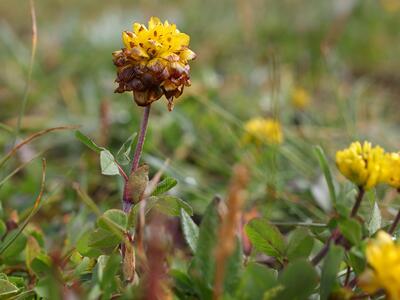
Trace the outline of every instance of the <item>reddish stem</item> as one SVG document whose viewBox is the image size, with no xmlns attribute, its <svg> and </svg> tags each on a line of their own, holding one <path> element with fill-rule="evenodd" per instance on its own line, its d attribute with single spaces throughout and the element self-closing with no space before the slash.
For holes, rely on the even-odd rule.
<svg viewBox="0 0 400 300">
<path fill-rule="evenodd" d="M 399 210 L 388 232 L 388 233 L 392 235 L 396 229 L 400 221 L 400 208 Z"/>
<path fill-rule="evenodd" d="M 328 240 L 324 246 L 320 251 L 311 261 L 314 266 L 318 264 L 327 254 L 329 250 L 331 241 L 334 243 L 339 243 L 343 238 L 342 234 L 336 228 L 336 230 L 332 232 L 331 236 L 328 239 Z M 364 195 L 365 191 L 363 187 L 359 187 L 359 191 L 354 205 L 351 212 L 351 217 L 355 217 L 356 216 L 361 203 Z M 400 215 L 399 218 L 400 220 Z"/>
<path fill-rule="evenodd" d="M 140 158 L 142 151 L 144 143 L 147 130 L 149 117 L 150 113 L 150 105 L 144 107 L 143 115 L 140 127 L 140 130 L 134 154 L 130 175 L 135 172 L 139 165 Z M 131 190 L 129 186 L 129 180 L 127 180 L 124 185 L 123 200 L 123 209 L 126 214 L 130 211 L 132 205 L 132 201 Z"/>
</svg>

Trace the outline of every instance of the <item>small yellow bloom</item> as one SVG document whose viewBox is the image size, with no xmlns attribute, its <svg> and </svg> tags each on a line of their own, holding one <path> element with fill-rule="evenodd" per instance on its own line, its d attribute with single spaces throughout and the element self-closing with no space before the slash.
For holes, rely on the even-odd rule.
<svg viewBox="0 0 400 300">
<path fill-rule="evenodd" d="M 400 11 L 400 1 L 398 0 L 380 0 L 381 4 L 385 10 L 387 12 L 391 13 L 395 13 L 399 11 Z"/>
<path fill-rule="evenodd" d="M 381 182 L 385 183 L 391 186 L 396 189 L 400 189 L 400 154 L 398 153 L 387 153 L 384 157 L 381 178 Z"/>
<path fill-rule="evenodd" d="M 293 90 L 293 91 L 291 99 L 292 105 L 296 108 L 300 110 L 302 110 L 309 106 L 310 102 L 311 102 L 311 98 L 309 94 L 305 89 L 298 87 Z"/>
<path fill-rule="evenodd" d="M 259 145 L 263 143 L 268 144 L 281 144 L 283 141 L 283 135 L 280 123 L 277 121 L 272 119 L 254 118 L 250 120 L 245 124 L 245 133 L 243 137 L 243 143 L 253 143 Z"/>
<path fill-rule="evenodd" d="M 384 158 L 384 150 L 378 146 L 372 147 L 370 142 L 364 142 L 362 146 L 360 142 L 355 142 L 350 145 L 350 147 L 336 153 L 336 163 L 338 168 L 343 175 L 358 186 L 368 189 L 373 187 L 379 183 L 381 176 L 382 163 Z"/>
<path fill-rule="evenodd" d="M 152 17 L 148 23 L 148 27 L 142 24 L 136 23 L 133 24 L 133 31 L 123 31 L 122 36 L 124 48 L 113 53 L 113 61 L 117 69 L 117 77 L 116 81 L 119 85 L 115 92 L 122 93 L 126 91 L 133 91 L 135 102 L 141 106 L 146 106 L 165 95 L 168 101 L 168 106 L 171 111 L 173 104 L 173 100 L 181 95 L 185 86 L 190 86 L 189 66 L 188 61 L 194 59 L 196 55 L 189 47 L 190 37 L 186 34 L 181 32 L 177 29 L 175 24 L 171 24 L 166 20 L 163 24 L 157 17 Z"/>
<path fill-rule="evenodd" d="M 359 286 L 366 292 L 372 294 L 380 289 L 384 289 L 389 299 L 394 300 L 400 300 L 400 245 L 395 243 L 390 235 L 383 231 L 379 231 L 376 238 L 368 243 L 366 250 L 366 256 L 369 267 L 359 278 Z"/>
</svg>

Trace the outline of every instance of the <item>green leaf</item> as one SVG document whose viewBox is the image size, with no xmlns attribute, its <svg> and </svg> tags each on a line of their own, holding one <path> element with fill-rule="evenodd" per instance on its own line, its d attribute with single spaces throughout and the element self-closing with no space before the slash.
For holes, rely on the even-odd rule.
<svg viewBox="0 0 400 300">
<path fill-rule="evenodd" d="M 75 137 L 85 145 L 92 150 L 98 153 L 99 153 L 105 149 L 106 148 L 100 147 L 94 143 L 94 141 L 87 136 L 82 133 L 81 131 L 77 130 L 75 133 Z"/>
<path fill-rule="evenodd" d="M 128 223 L 127 216 L 122 210 L 116 209 L 110 209 L 103 213 L 103 214 L 97 221 L 97 225 L 101 228 L 110 232 L 117 235 L 120 233 L 121 236 L 123 234 L 122 233 L 126 231 Z"/>
<path fill-rule="evenodd" d="M 48 275 L 48 276 L 42 278 L 37 282 L 35 287 L 34 290 L 37 294 L 39 297 L 39 299 L 60 299 L 61 297 L 61 288 L 55 276 Z"/>
<path fill-rule="evenodd" d="M 250 221 L 245 227 L 245 231 L 251 242 L 256 249 L 268 255 L 276 258 L 281 261 L 284 255 L 284 252 L 286 247 L 284 239 L 282 235 L 276 227 L 268 222 L 266 219 L 261 218 L 257 218 Z"/>
<path fill-rule="evenodd" d="M 121 238 L 117 236 L 113 233 L 107 230 L 100 228 L 95 229 L 97 230 L 92 231 L 91 236 L 90 234 L 88 246 L 92 248 L 96 248 L 101 250 L 104 252 L 110 251 L 116 247 L 122 240 Z"/>
<path fill-rule="evenodd" d="M 133 203 L 135 204 L 141 201 L 149 181 L 148 172 L 149 174 L 149 169 L 148 165 L 142 165 L 135 171 L 129 176 L 129 180 L 128 183 L 131 193 Z"/>
<path fill-rule="evenodd" d="M 318 159 L 321 168 L 325 177 L 328 187 L 330 196 L 332 203 L 336 204 L 336 194 L 332 176 L 329 166 L 328 161 L 323 150 L 320 146 L 314 146 L 314 151 Z"/>
<path fill-rule="evenodd" d="M 186 273 L 179 270 L 171 270 L 170 272 L 170 276 L 171 276 L 174 282 L 173 289 L 178 299 L 197 299 L 199 298 L 194 289 L 193 288 L 193 283 L 190 278 Z"/>
<path fill-rule="evenodd" d="M 78 252 L 83 256 L 91 257 L 95 258 L 101 255 L 101 251 L 98 249 L 94 248 L 90 246 L 89 245 L 93 231 L 94 230 L 87 230 L 78 240 L 76 246 Z"/>
<path fill-rule="evenodd" d="M 156 205 L 159 200 L 157 196 L 151 196 L 150 198 L 144 199 L 140 202 L 134 205 L 131 210 L 128 217 L 128 227 L 126 228 L 130 229 L 132 227 L 136 226 L 136 221 L 140 210 L 140 206 L 141 206 L 143 201 L 145 201 L 145 215 L 147 215 L 150 211 Z"/>
<path fill-rule="evenodd" d="M 8 281 L 3 279 L 0 279 L 0 299 L 8 299 L 15 295 L 19 293 L 19 290 L 15 285 Z"/>
<path fill-rule="evenodd" d="M 371 217 L 368 224 L 368 229 L 370 236 L 371 236 L 378 231 L 381 227 L 382 218 L 379 207 L 376 201 L 375 200 L 372 212 Z"/>
<path fill-rule="evenodd" d="M 80 262 L 74 269 L 74 274 L 79 277 L 79 276 L 83 276 L 86 274 L 92 273 L 94 267 L 96 263 L 96 260 L 92 258 L 86 257 L 84 257 Z M 100 260 L 101 255 L 98 259 L 98 264 Z"/>
<path fill-rule="evenodd" d="M 36 256 L 40 254 L 42 250 L 41 249 L 39 244 L 35 238 L 31 236 L 29 236 L 27 240 L 27 242 L 25 250 L 25 261 L 27 266 L 30 271 L 32 271 L 31 267 L 31 263 Z"/>
<path fill-rule="evenodd" d="M 19 229 L 14 229 L 16 230 L 10 231 L 1 244 L 1 247 L 8 244 L 10 242 L 9 241 L 13 240 L 11 244 L 8 247 L 3 253 L 1 257 L 6 260 L 11 262 L 16 260 L 18 255 L 23 251 L 26 245 L 27 239 L 25 235 L 20 233 Z M 17 234 L 19 235 L 15 238 L 16 233 Z"/>
<path fill-rule="evenodd" d="M 171 177 L 167 176 L 166 178 L 159 183 L 155 189 L 152 194 L 152 196 L 157 196 L 163 194 L 171 189 L 178 184 L 177 180 Z"/>
<path fill-rule="evenodd" d="M 126 140 L 118 151 L 116 155 L 116 158 L 119 163 L 123 165 L 127 165 L 131 161 L 131 157 L 132 147 L 137 133 L 135 132 Z"/>
<path fill-rule="evenodd" d="M 224 289 L 226 292 L 226 294 L 234 295 L 235 294 L 240 283 L 243 260 L 242 245 L 236 237 L 235 246 L 233 253 L 226 258 L 226 263 L 224 275 Z"/>
<path fill-rule="evenodd" d="M 110 299 L 111 294 L 116 291 L 117 285 L 116 279 L 115 277 L 117 272 L 121 267 L 121 256 L 116 254 L 109 256 L 108 258 L 105 266 L 103 270 L 103 274 L 100 282 L 100 286 L 103 291 L 103 294 L 102 299 Z"/>
<path fill-rule="evenodd" d="M 180 213 L 181 219 L 181 224 L 184 236 L 186 241 L 193 253 L 195 253 L 199 236 L 199 231 L 198 227 L 184 209 L 181 209 Z"/>
<path fill-rule="evenodd" d="M 217 232 L 219 225 L 219 217 L 217 209 L 220 200 L 216 197 L 207 207 L 200 225 L 199 232 L 199 237 L 194 257 L 190 271 L 196 287 L 199 294 L 201 294 L 201 299 L 208 299 L 212 293 L 211 287 L 214 279 L 215 267 L 215 247 L 217 243 Z"/>
<path fill-rule="evenodd" d="M 183 208 L 189 215 L 193 215 L 193 210 L 189 204 L 179 198 L 172 196 L 166 195 L 162 195 L 164 196 L 157 196 L 158 200 L 155 206 L 158 210 L 167 215 L 174 216 L 180 216 L 180 212 Z"/>
<path fill-rule="evenodd" d="M 11 275 L 6 278 L 5 279 L 16 286 L 20 289 L 22 288 L 22 289 L 26 287 L 26 278 L 20 274 L 16 274 L 16 276 Z"/>
<path fill-rule="evenodd" d="M 280 300 L 304 300 L 309 299 L 309 297 L 313 292 L 318 282 L 318 276 L 314 268 L 308 261 L 304 260 L 299 260 L 289 264 L 283 272 L 279 278 L 279 284 L 283 286 L 283 288 L 273 299 Z"/>
<path fill-rule="evenodd" d="M 348 253 L 349 263 L 351 267 L 352 267 L 357 275 L 361 274 L 365 269 L 366 265 L 366 260 L 364 255 L 364 251 L 362 245 L 358 245 L 360 246 L 352 247 Z"/>
<path fill-rule="evenodd" d="M 6 232 L 7 232 L 7 228 L 6 225 L 3 220 L 0 219 L 0 237 L 1 239 Z"/>
<path fill-rule="evenodd" d="M 326 257 L 322 268 L 321 277 L 320 290 L 321 300 L 327 300 L 333 289 L 337 281 L 337 276 L 344 254 L 344 250 L 341 246 L 332 245 L 330 248 L 328 253 Z"/>
<path fill-rule="evenodd" d="M 120 174 L 119 172 L 118 165 L 116 164 L 114 156 L 112 155 L 110 151 L 106 150 L 102 150 L 100 153 L 100 159 L 101 171 L 103 175 L 110 175 L 110 176 L 114 175 L 118 175 Z"/>
<path fill-rule="evenodd" d="M 40 253 L 33 259 L 31 263 L 31 267 L 33 271 L 37 276 L 41 277 L 48 274 L 51 270 L 51 258 L 45 254 L 44 253 Z"/>
<path fill-rule="evenodd" d="M 277 285 L 277 273 L 275 270 L 267 268 L 266 266 L 252 262 L 250 262 L 246 267 L 243 274 L 239 289 L 236 296 L 236 299 L 247 300 L 259 299 L 263 299 L 264 292 Z"/>
<path fill-rule="evenodd" d="M 343 235 L 351 244 L 355 245 L 359 244 L 362 238 L 362 228 L 359 222 L 356 220 L 352 218 L 344 218 L 339 220 L 339 229 L 340 231 Z"/>
<path fill-rule="evenodd" d="M 305 228 L 298 228 L 291 233 L 286 253 L 289 260 L 291 261 L 295 259 L 304 257 L 305 258 L 309 256 L 312 250 L 314 243 L 314 239 L 310 235 L 309 231 Z"/>
</svg>

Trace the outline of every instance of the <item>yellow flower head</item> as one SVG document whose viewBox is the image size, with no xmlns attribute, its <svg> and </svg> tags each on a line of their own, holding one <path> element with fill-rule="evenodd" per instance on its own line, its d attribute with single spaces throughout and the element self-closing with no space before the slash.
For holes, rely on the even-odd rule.
<svg viewBox="0 0 400 300">
<path fill-rule="evenodd" d="M 119 85 L 115 92 L 121 93 L 127 91 L 133 91 L 135 102 L 141 106 L 146 106 L 165 95 L 168 101 L 168 107 L 171 111 L 173 107 L 173 100 L 182 94 L 184 86 L 190 86 L 189 66 L 187 62 L 195 58 L 195 53 L 188 48 L 190 39 L 188 35 L 179 31 L 175 24 L 171 24 L 166 20 L 163 24 L 157 17 L 152 17 L 148 23 L 148 27 L 142 24 L 134 23 L 132 32 L 126 30 L 122 34 L 122 40 L 125 47 L 113 53 L 113 61 L 117 68 L 117 77 L 116 81 Z"/>
<path fill-rule="evenodd" d="M 336 163 L 338 168 L 343 175 L 358 186 L 368 189 L 373 187 L 379 183 L 381 176 L 382 163 L 384 156 L 384 150 L 378 146 L 372 147 L 370 142 L 364 142 L 362 146 L 360 142 L 355 142 L 350 145 L 350 147 L 336 153 Z"/>
<path fill-rule="evenodd" d="M 293 106 L 298 109 L 301 110 L 305 109 L 310 104 L 311 100 L 311 98 L 309 94 L 305 89 L 298 87 L 296 88 L 295 88 L 292 94 L 291 101 Z"/>
<path fill-rule="evenodd" d="M 400 153 L 389 153 L 385 154 L 382 166 L 381 181 L 382 182 L 388 184 L 394 188 L 396 189 L 400 189 Z"/>
<path fill-rule="evenodd" d="M 382 5 L 386 12 L 391 13 L 395 13 L 399 11 L 400 11 L 400 1 L 396 0 L 381 0 L 381 5 Z"/>
<path fill-rule="evenodd" d="M 245 133 L 243 137 L 243 143 L 253 143 L 257 145 L 264 144 L 262 143 L 269 144 L 281 144 L 283 140 L 283 135 L 280 123 L 272 119 L 254 118 L 250 120 L 245 124 Z"/>
<path fill-rule="evenodd" d="M 383 231 L 379 231 L 377 235 L 376 239 L 370 241 L 366 249 L 366 256 L 369 267 L 359 278 L 359 285 L 366 293 L 373 293 L 380 289 L 384 289 L 389 299 L 394 300 L 400 300 L 400 245 L 396 244 L 390 235 Z"/>
</svg>

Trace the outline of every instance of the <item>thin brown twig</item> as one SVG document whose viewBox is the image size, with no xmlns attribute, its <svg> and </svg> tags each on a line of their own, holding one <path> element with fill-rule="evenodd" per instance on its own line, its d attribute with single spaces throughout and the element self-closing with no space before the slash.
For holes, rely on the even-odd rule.
<svg viewBox="0 0 400 300">
<path fill-rule="evenodd" d="M 50 132 L 60 130 L 71 130 L 79 128 L 79 126 L 58 126 L 60 127 L 55 127 L 43 130 L 35 133 L 30 136 L 24 140 L 22 141 L 10 150 L 0 161 L 0 167 L 2 167 L 6 161 L 16 154 L 18 150 L 33 140 L 42 136 Z"/>
</svg>

